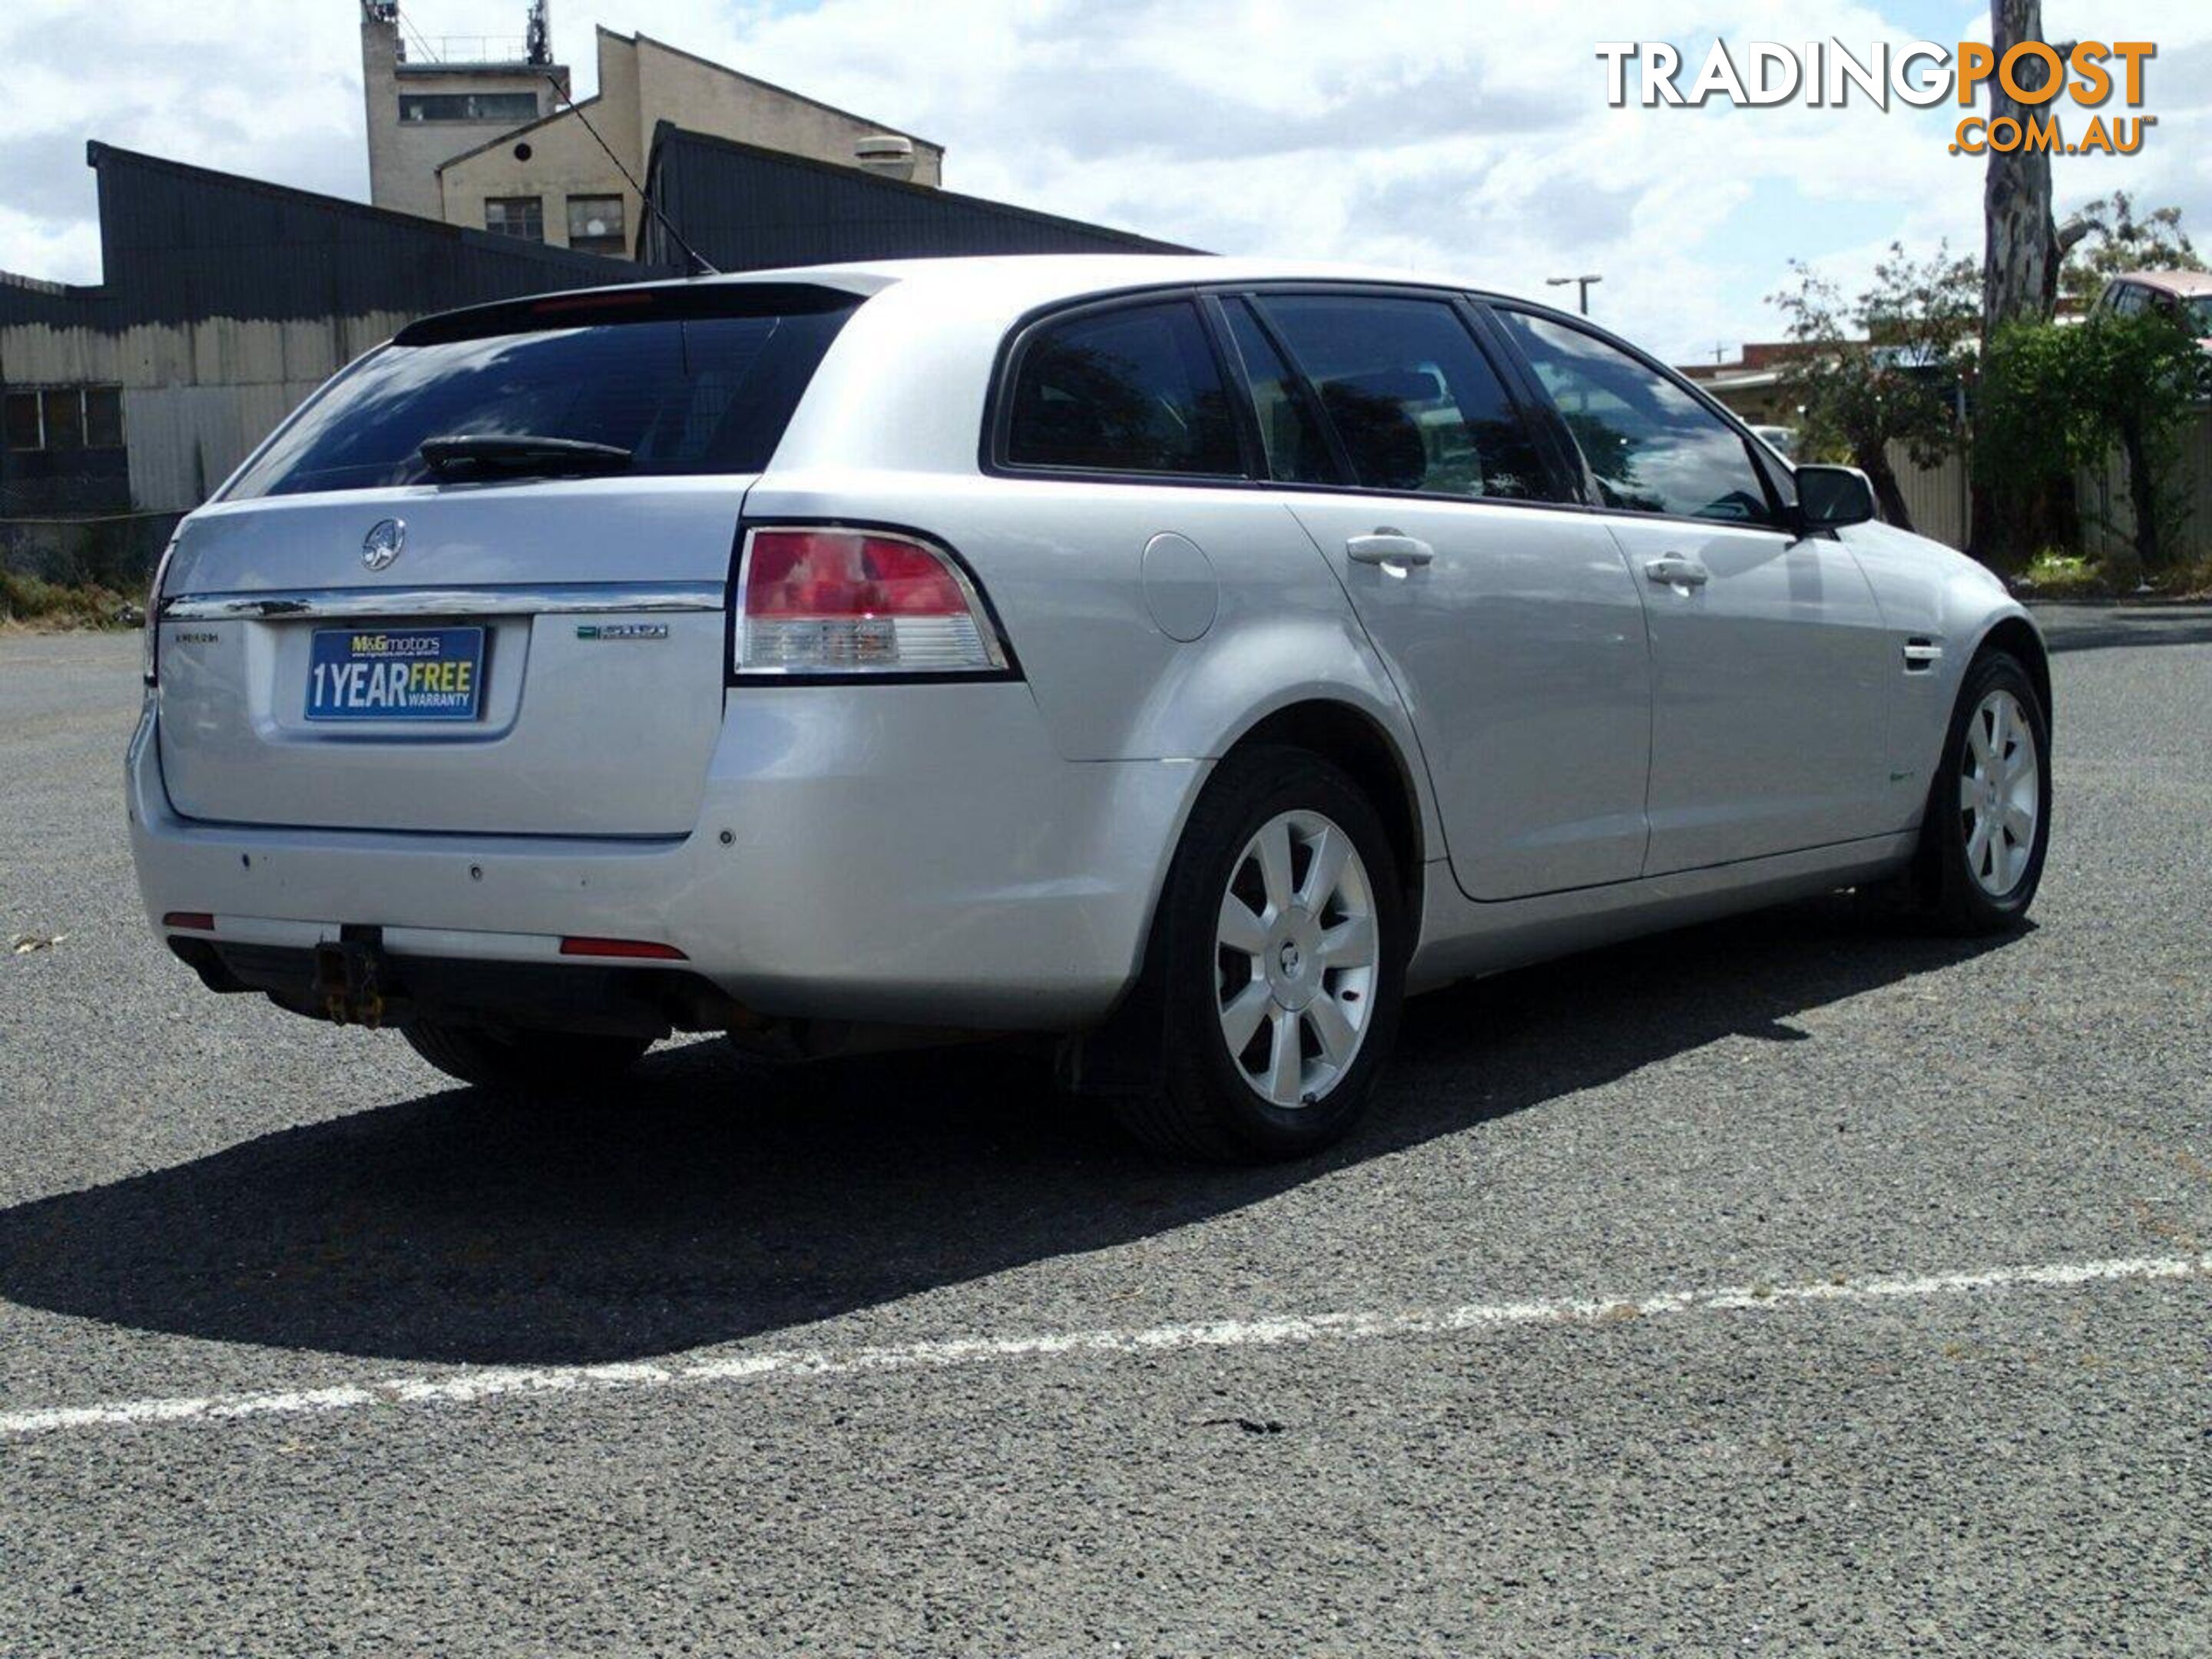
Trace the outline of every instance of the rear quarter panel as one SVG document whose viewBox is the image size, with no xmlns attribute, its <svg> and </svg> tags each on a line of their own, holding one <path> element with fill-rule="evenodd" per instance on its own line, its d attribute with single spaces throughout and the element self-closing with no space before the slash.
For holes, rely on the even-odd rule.
<svg viewBox="0 0 2212 1659">
<path fill-rule="evenodd" d="M 1422 797 L 1423 844 L 1439 847 L 1419 754 L 1404 709 L 1332 572 L 1282 501 L 1263 490 L 837 470 L 791 474 L 772 468 L 747 501 L 747 520 L 845 520 L 913 527 L 943 540 L 970 566 L 1002 624 L 1054 749 L 1070 762 L 1216 759 L 1268 714 L 1301 701 L 1334 701 L 1364 714 L 1390 738 Z M 1172 638 L 1157 617 L 1144 574 L 1146 544 L 1163 532 L 1182 537 L 1202 550 L 1214 587 L 1212 621 L 1195 639 Z"/>
</svg>

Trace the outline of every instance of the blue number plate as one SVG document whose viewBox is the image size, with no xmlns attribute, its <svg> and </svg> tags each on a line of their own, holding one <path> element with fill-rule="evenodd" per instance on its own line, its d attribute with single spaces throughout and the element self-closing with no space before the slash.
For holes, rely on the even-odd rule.
<svg viewBox="0 0 2212 1659">
<path fill-rule="evenodd" d="M 417 629 L 371 628 L 319 629 L 313 635 L 306 714 L 309 720 L 468 720 L 479 713 L 485 630 L 480 627 Z"/>
</svg>

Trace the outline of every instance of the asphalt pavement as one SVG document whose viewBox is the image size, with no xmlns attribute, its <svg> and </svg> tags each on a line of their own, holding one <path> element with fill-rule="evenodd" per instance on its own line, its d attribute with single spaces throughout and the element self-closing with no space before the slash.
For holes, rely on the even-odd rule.
<svg viewBox="0 0 2212 1659">
<path fill-rule="evenodd" d="M 2212 1653 L 2212 610 L 2050 610 L 2057 658 L 2056 839 L 2032 930 L 1972 945 L 1911 933 L 1828 900 L 1596 953 L 1420 1000 L 1370 1124 L 1318 1164 L 1258 1171 L 1191 1170 L 1143 1157 L 1023 1056 L 975 1051 L 775 1074 L 699 1039 L 663 1046 L 617 1097 L 562 1108 L 506 1105 L 450 1085 L 392 1036 L 330 1029 L 204 990 L 144 930 L 123 833 L 119 758 L 138 704 L 134 636 L 0 637 L 0 1654 Z"/>
</svg>

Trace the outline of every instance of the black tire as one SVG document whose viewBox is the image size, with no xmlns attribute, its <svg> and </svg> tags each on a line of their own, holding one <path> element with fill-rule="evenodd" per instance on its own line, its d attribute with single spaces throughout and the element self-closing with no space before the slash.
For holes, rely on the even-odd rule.
<svg viewBox="0 0 2212 1659">
<path fill-rule="evenodd" d="M 2051 775 L 2048 715 L 2033 681 L 2016 658 L 1999 649 L 1985 650 L 1968 665 L 1929 799 L 1910 883 L 1911 908 L 1922 921 L 1944 933 L 1979 937 L 2022 927 L 2039 886 L 2049 844 L 2051 819 Z M 1962 803 L 1961 792 L 1975 765 L 1972 735 L 1985 701 L 1999 691 L 2008 694 L 2026 716 L 2026 739 L 2034 744 L 2037 806 L 2025 866 L 2008 890 L 1994 893 L 1978 876 L 1969 857 L 1972 818 Z M 1986 747 L 1990 730 L 1984 724 L 1981 733 Z M 2004 845 L 2015 844 L 2004 831 Z"/>
<path fill-rule="evenodd" d="M 402 1029 L 406 1041 L 429 1065 L 463 1083 L 500 1092 L 568 1095 L 614 1082 L 652 1046 L 647 1039 L 544 1030 L 508 1030 L 416 1019 Z"/>
<path fill-rule="evenodd" d="M 1221 763 L 1188 821 L 1164 890 L 1139 996 L 1157 1014 L 1163 1041 L 1159 1086 L 1121 1098 L 1116 1109 L 1125 1128 L 1150 1147 L 1174 1157 L 1255 1164 L 1311 1155 L 1343 1137 L 1367 1107 L 1396 1036 L 1409 934 L 1405 891 L 1389 836 L 1374 807 L 1346 772 L 1301 748 L 1266 746 L 1239 752 Z M 1218 925 L 1232 880 L 1255 877 L 1245 851 L 1262 828 L 1291 813 L 1317 816 L 1348 836 L 1365 878 L 1361 897 L 1371 909 L 1376 942 L 1364 981 L 1356 991 L 1315 950 L 1294 970 L 1311 977 L 1308 1012 L 1324 997 L 1336 999 L 1340 1012 L 1365 997 L 1368 1006 L 1351 1059 L 1320 1093 L 1295 1106 L 1276 1105 L 1249 1080 L 1224 1030 L 1224 969 Z M 1305 1011 L 1288 1015 L 1292 1041 L 1322 1051 Z M 1273 1044 L 1276 1005 L 1267 1005 L 1254 1042 Z M 1314 847 L 1292 842 L 1292 857 L 1310 870 Z"/>
</svg>

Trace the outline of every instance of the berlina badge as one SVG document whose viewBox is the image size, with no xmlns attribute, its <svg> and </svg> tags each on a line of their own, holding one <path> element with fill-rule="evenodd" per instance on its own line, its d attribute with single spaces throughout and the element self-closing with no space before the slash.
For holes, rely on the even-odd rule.
<svg viewBox="0 0 2212 1659">
<path fill-rule="evenodd" d="M 395 562 L 404 549 L 406 531 L 403 520 L 387 519 L 374 525 L 364 539 L 362 554 L 362 562 L 369 571 L 381 571 Z"/>
</svg>

